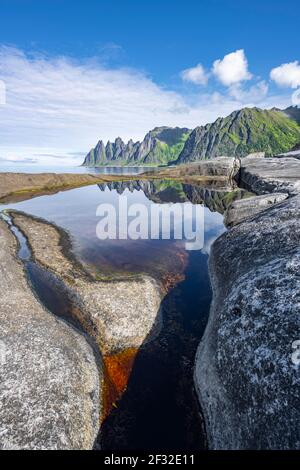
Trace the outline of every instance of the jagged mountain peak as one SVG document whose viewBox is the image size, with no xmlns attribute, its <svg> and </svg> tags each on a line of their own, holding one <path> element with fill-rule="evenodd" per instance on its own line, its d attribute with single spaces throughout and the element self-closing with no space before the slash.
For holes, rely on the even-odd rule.
<svg viewBox="0 0 300 470">
<path fill-rule="evenodd" d="M 290 106 L 284 110 L 284 113 L 289 117 L 294 120 L 299 124 L 300 124 L 300 108 L 297 106 Z"/>
<path fill-rule="evenodd" d="M 135 142 L 131 139 L 125 144 L 121 137 L 117 137 L 112 144 L 109 140 L 104 147 L 103 141 L 99 141 L 97 145 L 87 155 L 83 164 L 85 166 L 99 166 L 107 164 L 113 161 L 114 164 L 147 164 L 165 164 L 177 158 L 183 147 L 185 142 L 191 131 L 186 128 L 172 128 L 165 126 L 154 128 L 146 134 L 142 142 Z"/>
</svg>

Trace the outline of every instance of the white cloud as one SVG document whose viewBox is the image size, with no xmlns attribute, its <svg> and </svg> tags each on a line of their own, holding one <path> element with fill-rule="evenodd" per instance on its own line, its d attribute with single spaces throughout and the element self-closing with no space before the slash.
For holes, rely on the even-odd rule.
<svg viewBox="0 0 300 470">
<path fill-rule="evenodd" d="M 141 140 L 151 128 L 161 125 L 192 127 L 207 121 L 213 113 L 203 108 L 188 104 L 180 94 L 160 87 L 145 74 L 135 70 L 122 68 L 112 69 L 103 66 L 94 59 L 78 62 L 66 57 L 57 57 L 51 58 L 39 54 L 28 56 L 18 49 L 0 46 L 0 79 L 6 84 L 6 105 L 0 106 L 1 146 L 1 157 L 18 158 L 23 155 L 30 157 L 32 152 L 41 154 L 41 160 L 46 158 L 42 154 L 60 154 L 67 160 L 67 153 L 71 151 L 87 152 L 99 139 L 112 140 L 119 136 L 126 140 L 130 138 Z"/>
<path fill-rule="evenodd" d="M 293 61 L 295 62 L 287 63 L 283 64 L 278 67 L 272 69 L 270 73 L 270 77 L 277 85 L 285 87 L 293 88 L 297 88 L 300 84 L 300 65 L 298 61 Z"/>
<path fill-rule="evenodd" d="M 242 81 L 251 79 L 253 77 L 248 70 L 248 64 L 247 59 L 245 55 L 244 50 L 241 49 L 224 56 L 223 60 L 219 59 L 213 63 L 213 73 L 222 84 L 226 86 L 230 86 L 238 83 Z"/>
<path fill-rule="evenodd" d="M 285 97 L 279 96 L 257 98 L 252 104 L 251 95 L 245 96 L 245 92 L 229 89 L 229 93 L 200 93 L 188 96 L 184 96 L 159 86 L 145 74 L 133 69 L 110 69 L 91 59 L 85 61 L 77 62 L 65 57 L 50 58 L 42 55 L 27 55 L 17 49 L 4 47 L 0 47 L 0 78 L 6 85 L 6 104 L 0 106 L 0 123 L 1 129 L 0 158 L 20 161 L 26 159 L 37 159 L 41 164 L 79 163 L 83 160 L 79 152 L 86 153 L 99 139 L 114 140 L 118 135 L 127 141 L 131 138 L 140 140 L 153 127 L 163 125 L 187 127 L 191 128 L 214 121 L 218 116 L 225 116 L 244 105 L 275 106 L 286 106 L 291 103 Z"/>
<path fill-rule="evenodd" d="M 238 100 L 236 101 L 257 103 L 262 101 L 266 97 L 268 93 L 268 85 L 265 81 L 261 81 L 247 89 L 243 89 L 240 84 L 230 86 L 229 91 L 228 90 L 229 95 Z"/>
<path fill-rule="evenodd" d="M 204 67 L 200 64 L 198 64 L 198 65 L 192 68 L 186 69 L 181 72 L 181 76 L 184 81 L 190 82 L 199 85 L 206 85 L 208 81 L 209 76 L 208 75 L 205 71 Z"/>
</svg>

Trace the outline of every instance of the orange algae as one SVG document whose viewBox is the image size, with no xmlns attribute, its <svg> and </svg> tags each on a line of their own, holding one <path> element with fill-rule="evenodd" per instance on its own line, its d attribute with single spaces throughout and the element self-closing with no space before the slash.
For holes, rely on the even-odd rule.
<svg viewBox="0 0 300 470">
<path fill-rule="evenodd" d="M 126 389 L 127 385 L 134 362 L 138 349 L 134 348 L 130 348 L 117 353 L 103 356 L 105 376 L 104 383 L 103 420 L 108 416 L 112 409 L 112 408 L 117 406 L 117 401 L 119 400 Z"/>
</svg>

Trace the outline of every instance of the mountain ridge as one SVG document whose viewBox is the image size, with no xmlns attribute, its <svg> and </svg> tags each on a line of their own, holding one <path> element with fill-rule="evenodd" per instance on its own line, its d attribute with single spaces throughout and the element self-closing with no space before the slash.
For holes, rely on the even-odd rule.
<svg viewBox="0 0 300 470">
<path fill-rule="evenodd" d="M 129 165 L 136 166 L 182 164 L 207 159 L 215 158 L 220 156 L 243 157 L 250 153 L 263 152 L 268 156 L 285 153 L 299 146 L 300 140 L 300 108 L 291 106 L 283 110 L 276 108 L 269 109 L 251 108 L 247 107 L 234 111 L 224 118 L 220 117 L 213 122 L 202 126 L 198 126 L 192 130 L 186 128 L 161 126 L 153 129 L 147 133 L 142 141 L 135 142 L 131 139 L 126 143 L 118 136 L 113 143 L 109 141 L 105 144 L 101 139 L 94 148 L 89 151 L 82 165 L 92 167 L 112 165 Z"/>
<path fill-rule="evenodd" d="M 220 156 L 232 156 L 243 157 L 250 153 L 257 152 L 264 152 L 269 156 L 288 151 L 300 141 L 300 109 L 291 107 L 283 111 L 276 108 L 266 110 L 255 107 L 253 108 L 243 108 L 233 112 L 224 118 L 218 118 L 215 122 L 201 126 L 196 127 L 189 136 L 182 151 L 174 164 L 186 163 L 203 159 L 208 159 Z"/>
<path fill-rule="evenodd" d="M 101 139 L 95 147 L 87 154 L 82 166 L 102 166 L 110 164 L 115 165 L 134 165 L 139 164 L 141 165 L 166 164 L 178 157 L 191 131 L 190 129 L 177 127 L 173 128 L 165 126 L 160 127 L 156 127 L 146 134 L 142 142 L 139 141 L 135 142 L 131 139 L 126 143 L 118 136 L 113 143 L 109 141 L 105 144 Z"/>
</svg>

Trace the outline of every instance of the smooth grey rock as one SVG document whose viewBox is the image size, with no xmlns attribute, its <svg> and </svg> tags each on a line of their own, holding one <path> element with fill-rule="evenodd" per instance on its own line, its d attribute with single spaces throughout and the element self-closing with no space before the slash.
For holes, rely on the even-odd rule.
<svg viewBox="0 0 300 470">
<path fill-rule="evenodd" d="M 297 194 L 300 190 L 300 164 L 299 160 L 292 158 L 245 158 L 241 160 L 241 167 L 239 175 L 239 184 L 243 187 L 259 195 L 275 192 L 286 192 L 292 195 Z"/>
<path fill-rule="evenodd" d="M 143 178 L 152 179 L 153 176 L 156 179 L 179 179 L 186 182 L 193 180 L 193 183 L 214 186 L 216 187 L 221 181 L 223 187 L 236 186 L 235 179 L 238 176 L 240 167 L 240 160 L 234 157 L 221 156 L 210 160 L 202 160 L 180 165 L 171 165 L 166 168 L 164 168 L 154 171 L 148 171 L 142 174 Z"/>
<path fill-rule="evenodd" d="M 17 248 L 15 239 L 4 222 L 0 220 L 0 287 L 1 291 L 0 318 L 0 449 L 91 449 L 98 432 L 102 397 L 99 392 L 102 388 L 102 371 L 97 368 L 93 351 L 84 337 L 64 322 L 56 318 L 44 309 L 34 296 L 26 280 L 22 264 L 16 259 L 15 254 Z"/>
<path fill-rule="evenodd" d="M 285 153 L 277 155 L 276 154 L 276 158 L 293 158 L 300 159 L 300 149 L 298 148 L 299 149 L 295 150 Z"/>
<path fill-rule="evenodd" d="M 240 224 L 221 236 L 212 246 L 209 266 L 213 291 L 213 301 L 208 325 L 198 350 L 195 371 L 195 383 L 206 421 L 209 447 L 215 449 L 300 449 L 300 367 L 292 361 L 292 342 L 300 339 L 300 195 L 290 198 L 248 221 Z"/>
<path fill-rule="evenodd" d="M 286 193 L 272 193 L 272 194 L 250 197 L 243 199 L 235 201 L 231 204 L 226 212 L 224 221 L 226 226 L 232 226 L 242 222 L 247 219 L 252 217 L 259 213 L 268 209 L 273 205 L 282 202 L 290 196 Z"/>
</svg>

